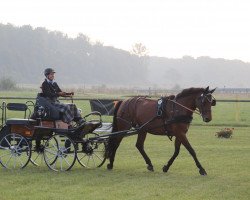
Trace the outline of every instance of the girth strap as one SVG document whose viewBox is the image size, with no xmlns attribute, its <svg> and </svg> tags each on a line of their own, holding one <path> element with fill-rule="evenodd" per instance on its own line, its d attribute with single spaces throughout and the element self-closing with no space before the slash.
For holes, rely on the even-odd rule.
<svg viewBox="0 0 250 200">
<path fill-rule="evenodd" d="M 156 112 L 157 118 L 158 118 L 162 119 L 165 131 L 166 134 L 171 141 L 172 141 L 172 137 L 174 136 L 169 135 L 169 130 L 168 132 L 167 127 L 168 123 L 167 125 L 165 118 L 166 120 L 167 115 L 166 110 L 168 97 L 160 97 L 162 98 L 158 99 L 157 104 L 157 114 Z"/>
<path fill-rule="evenodd" d="M 163 117 L 161 116 L 165 115 L 165 111 L 166 103 L 167 103 L 165 98 L 161 97 L 162 98 L 158 99 L 157 104 L 157 116 L 159 117 Z"/>
<path fill-rule="evenodd" d="M 161 97 L 157 102 L 157 114 L 156 112 L 157 118 L 161 118 L 163 121 L 165 132 L 169 139 L 172 141 L 172 137 L 174 136 L 169 135 L 169 132 L 167 126 L 174 123 L 186 123 L 190 124 L 192 121 L 193 117 L 191 116 L 184 115 L 174 116 L 175 104 L 174 100 L 169 99 L 168 97 Z M 167 107 L 168 100 L 171 100 L 172 103 L 173 101 L 173 115 L 169 118 L 171 119 L 167 119 L 166 107 Z"/>
</svg>

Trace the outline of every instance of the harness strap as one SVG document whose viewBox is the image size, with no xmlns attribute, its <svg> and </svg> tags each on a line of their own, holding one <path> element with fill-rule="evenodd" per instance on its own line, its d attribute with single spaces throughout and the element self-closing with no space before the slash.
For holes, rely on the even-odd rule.
<svg viewBox="0 0 250 200">
<path fill-rule="evenodd" d="M 167 103 L 167 101 L 170 99 L 167 97 L 168 98 L 164 97 L 160 97 L 162 98 L 158 100 L 157 103 L 157 118 L 161 118 L 163 122 L 163 127 L 164 125 L 165 132 L 169 139 L 172 141 L 172 137 L 174 136 L 169 135 L 169 130 L 168 132 L 167 125 L 169 124 L 167 124 L 165 119 L 167 115 L 166 111 Z"/>
<path fill-rule="evenodd" d="M 198 111 L 194 110 L 191 109 L 177 102 L 175 97 L 173 100 L 169 98 L 163 97 L 157 101 L 157 118 L 161 118 L 163 121 L 165 132 L 171 141 L 173 136 L 172 136 L 168 134 L 169 132 L 167 126 L 173 123 L 191 123 L 191 122 L 193 118 L 192 116 L 180 115 L 182 116 L 174 116 L 175 114 L 175 105 L 178 105 L 194 113 L 201 115 Z M 166 116 L 167 116 L 166 109 L 167 103 L 168 101 L 172 102 L 172 116 L 167 121 Z M 151 122 L 152 121 L 156 118 L 153 118 L 154 119 L 149 121 Z"/>
<path fill-rule="evenodd" d="M 172 97 L 160 97 L 162 98 L 158 99 L 156 107 L 156 116 L 152 118 L 145 123 L 141 126 L 139 127 L 135 127 L 136 130 L 139 131 L 149 124 L 150 123 L 152 123 L 155 119 L 159 119 L 159 118 L 163 120 L 163 124 L 165 131 L 166 134 L 171 141 L 173 136 L 169 135 L 169 130 L 168 132 L 167 126 L 174 123 L 191 123 L 191 122 L 193 118 L 192 116 L 183 115 L 179 116 L 174 116 L 175 114 L 175 105 L 178 105 L 190 111 L 199 115 L 201 115 L 198 111 L 194 110 L 191 109 L 181 104 L 176 101 L 176 98 L 172 99 L 170 98 Z M 166 117 L 167 117 L 166 109 L 168 101 L 172 102 L 172 116 L 167 121 Z M 125 120 L 125 119 L 121 117 L 117 117 L 117 118 L 127 124 L 130 124 L 131 127 L 133 127 L 133 123 L 131 121 Z M 136 103 L 138 102 L 141 97 L 140 97 L 136 99 Z M 130 101 L 127 103 L 130 104 Z"/>
<path fill-rule="evenodd" d="M 160 97 L 162 98 L 158 99 L 157 104 L 157 115 L 158 117 L 162 117 L 166 115 L 166 111 L 165 109 L 167 105 L 167 101 L 166 97 Z"/>
</svg>

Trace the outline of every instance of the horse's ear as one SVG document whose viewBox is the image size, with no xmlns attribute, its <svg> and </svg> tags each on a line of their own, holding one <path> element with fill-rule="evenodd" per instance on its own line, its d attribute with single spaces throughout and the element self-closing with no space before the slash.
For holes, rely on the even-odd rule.
<svg viewBox="0 0 250 200">
<path fill-rule="evenodd" d="M 205 94 L 209 92 L 209 85 L 207 88 L 206 87 L 204 92 Z"/>
<path fill-rule="evenodd" d="M 215 87 L 214 89 L 210 90 L 211 95 L 216 89 Z"/>
</svg>

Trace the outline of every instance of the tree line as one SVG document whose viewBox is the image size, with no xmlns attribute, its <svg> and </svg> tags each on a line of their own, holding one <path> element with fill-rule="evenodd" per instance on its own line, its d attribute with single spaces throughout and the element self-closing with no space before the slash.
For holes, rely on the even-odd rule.
<svg viewBox="0 0 250 200">
<path fill-rule="evenodd" d="M 147 66 L 142 60 L 144 58 L 123 50 L 108 46 L 103 46 L 100 42 L 92 43 L 86 35 L 80 34 L 75 38 L 69 38 L 67 35 L 57 31 L 50 31 L 44 28 L 33 28 L 28 25 L 17 27 L 10 24 L 0 24 L 0 77 L 9 77 L 18 83 L 38 84 L 37 81 L 43 78 L 43 73 L 44 68 L 49 67 L 55 68 L 58 72 L 60 76 L 57 77 L 60 82 L 67 84 L 112 84 L 125 85 L 142 83 L 146 82 L 146 76 Z"/>
<path fill-rule="evenodd" d="M 135 44 L 130 52 L 109 46 L 105 46 L 100 42 L 91 42 L 89 37 L 81 33 L 75 38 L 71 38 L 59 31 L 50 31 L 44 28 L 33 28 L 28 25 L 18 27 L 11 24 L 0 24 L 0 78 L 8 78 L 17 83 L 30 84 L 40 84 L 44 78 L 43 71 L 46 67 L 52 67 L 57 71 L 56 80 L 63 84 L 95 85 L 128 86 L 134 87 L 169 88 L 203 87 L 210 86 L 223 88 L 234 87 L 243 88 L 250 87 L 250 81 L 249 77 L 250 71 L 250 63 L 243 62 L 239 60 L 228 60 L 221 58 L 212 58 L 205 56 L 194 58 L 190 56 L 185 56 L 177 59 L 153 56 L 147 56 L 148 51 L 145 46 L 140 43 Z"/>
</svg>

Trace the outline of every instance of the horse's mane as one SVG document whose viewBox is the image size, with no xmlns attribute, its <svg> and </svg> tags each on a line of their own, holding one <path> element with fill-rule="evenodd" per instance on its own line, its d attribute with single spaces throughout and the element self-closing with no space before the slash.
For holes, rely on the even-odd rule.
<svg viewBox="0 0 250 200">
<path fill-rule="evenodd" d="M 205 90 L 204 88 L 196 88 L 190 87 L 192 88 L 188 88 L 181 91 L 181 92 L 176 95 L 176 98 L 186 97 L 186 96 L 197 93 L 202 92 L 206 91 Z"/>
</svg>

